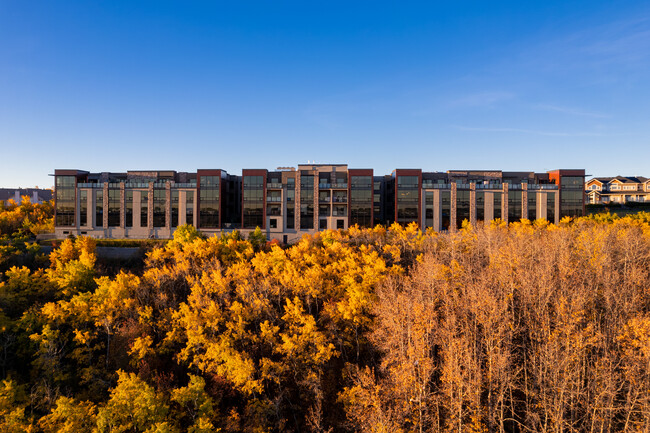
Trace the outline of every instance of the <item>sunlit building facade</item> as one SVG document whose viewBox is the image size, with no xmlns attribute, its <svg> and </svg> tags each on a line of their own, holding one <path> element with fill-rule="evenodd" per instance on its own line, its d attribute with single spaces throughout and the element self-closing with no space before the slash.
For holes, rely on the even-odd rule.
<svg viewBox="0 0 650 433">
<path fill-rule="evenodd" d="M 124 173 L 94 173 L 78 170 L 55 170 L 55 228 L 57 236 L 83 235 L 101 238 L 171 238 L 176 227 L 190 223 L 209 236 L 238 229 L 245 234 L 260 226 L 269 238 L 291 243 L 305 234 L 328 229 L 346 229 L 351 226 L 369 227 L 397 222 L 404 225 L 414 222 L 423 228 L 431 228 L 437 231 L 456 230 L 466 221 L 473 224 L 499 219 L 510 223 L 522 219 L 545 219 L 553 223 L 565 216 L 584 215 L 584 170 L 557 170 L 544 173 L 488 171 L 470 171 L 424 172 L 419 169 L 395 169 L 391 175 L 376 176 L 372 169 L 352 169 L 344 164 L 303 164 L 271 171 L 264 169 L 243 169 L 241 175 L 231 175 L 220 169 L 198 170 L 194 173 L 169 171 L 131 171 Z"/>
</svg>

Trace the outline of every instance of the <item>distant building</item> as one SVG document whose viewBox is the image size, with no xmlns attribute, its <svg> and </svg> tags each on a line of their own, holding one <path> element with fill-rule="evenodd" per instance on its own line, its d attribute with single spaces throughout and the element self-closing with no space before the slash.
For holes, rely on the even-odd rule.
<svg viewBox="0 0 650 433">
<path fill-rule="evenodd" d="M 634 202 L 650 202 L 650 179 L 639 176 L 617 176 L 615 177 L 596 177 L 591 179 L 585 183 L 585 192 L 588 204 L 608 204 L 613 203 L 622 204 Z"/>
<path fill-rule="evenodd" d="M 35 204 L 40 204 L 46 201 L 52 200 L 53 191 L 48 189 L 28 188 L 21 188 L 17 189 L 7 188 L 0 188 L 0 201 L 4 202 L 5 206 L 9 204 L 9 200 L 13 200 L 20 205 L 23 196 L 27 196 L 30 197 L 31 202 Z"/>
<path fill-rule="evenodd" d="M 545 173 L 488 171 L 471 171 L 424 172 L 420 169 L 395 169 L 391 175 L 375 176 L 372 169 L 349 169 L 346 164 L 303 164 L 271 171 L 264 169 L 244 169 L 241 176 L 230 175 L 222 169 L 197 170 L 193 173 L 169 171 L 129 171 L 125 173 L 91 173 L 79 170 L 55 170 L 55 223 L 57 236 L 84 235 L 100 238 L 170 238 L 178 225 L 191 224 L 208 235 L 239 229 L 245 234 L 260 226 L 269 238 L 289 243 L 305 234 L 327 229 L 345 229 L 356 224 L 362 227 L 416 222 L 420 227 L 438 230 L 456 230 L 466 219 L 474 224 L 498 218 L 509 223 L 524 218 L 532 220 L 542 218 L 556 223 L 563 216 L 584 215 L 584 170 L 556 170 Z"/>
</svg>

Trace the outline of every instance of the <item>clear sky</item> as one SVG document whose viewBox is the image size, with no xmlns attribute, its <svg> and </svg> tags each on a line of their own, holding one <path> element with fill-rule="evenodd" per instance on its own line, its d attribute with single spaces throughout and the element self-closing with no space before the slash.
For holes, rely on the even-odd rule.
<svg viewBox="0 0 650 433">
<path fill-rule="evenodd" d="M 120 171 L 146 169 L 193 171 L 199 168 L 222 168 L 235 175 L 243 168 L 273 168 L 315 161 L 319 163 L 347 163 L 354 168 L 374 168 L 376 174 L 388 174 L 395 168 L 419 167 L 431 172 L 453 169 L 549 170 L 556 168 L 585 168 L 590 175 L 650 175 L 650 4 L 646 1 L 452 1 L 422 2 L 336 1 L 46 1 L 0 0 L 0 187 L 51 187 L 54 168 L 76 168 L 92 171 Z"/>
</svg>

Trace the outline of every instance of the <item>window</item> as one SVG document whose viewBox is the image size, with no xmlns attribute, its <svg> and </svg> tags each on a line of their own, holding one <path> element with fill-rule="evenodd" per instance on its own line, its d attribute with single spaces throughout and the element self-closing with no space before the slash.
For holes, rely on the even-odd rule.
<svg viewBox="0 0 650 433">
<path fill-rule="evenodd" d="M 88 202 L 87 204 L 88 190 L 82 190 L 79 192 L 80 196 L 79 210 L 80 220 L 80 226 L 88 226 Z"/>
<path fill-rule="evenodd" d="M 193 214 L 194 216 L 194 191 L 187 191 L 186 194 L 186 224 L 194 225 Z"/>
<path fill-rule="evenodd" d="M 103 227 L 103 190 L 97 190 L 95 193 L 95 226 L 99 227 Z"/>
<path fill-rule="evenodd" d="M 243 177 L 243 228 L 248 229 L 253 229 L 257 227 L 264 227 L 264 177 L 260 175 L 247 175 Z M 267 202 L 272 201 L 276 195 L 279 203 L 280 191 L 272 191 L 273 196 L 267 196 Z"/>
<path fill-rule="evenodd" d="M 76 192 L 76 176 L 56 176 L 55 183 L 56 213 L 56 226 L 75 226 Z"/>
<path fill-rule="evenodd" d="M 220 197 L 220 176 L 200 176 L 199 211 L 199 228 L 219 228 Z"/>
<path fill-rule="evenodd" d="M 133 191 L 128 189 L 125 193 L 125 227 L 133 227 Z"/>
<path fill-rule="evenodd" d="M 418 221 L 419 201 L 419 176 L 397 176 L 397 189 L 396 193 L 397 197 L 397 223 L 404 225 Z"/>
<path fill-rule="evenodd" d="M 508 193 L 508 222 L 512 222 L 519 221 L 522 217 L 522 192 L 510 190 Z"/>
<path fill-rule="evenodd" d="M 154 189 L 153 212 L 153 227 L 166 227 L 166 205 L 167 207 L 166 190 L 164 189 Z"/>
<path fill-rule="evenodd" d="M 434 202 L 433 197 L 433 191 L 426 191 L 425 196 L 425 227 L 433 227 L 434 222 L 433 213 L 434 211 L 433 206 Z"/>
<path fill-rule="evenodd" d="M 470 217 L 470 190 L 462 190 L 458 189 L 456 196 L 456 225 L 458 228 L 462 227 L 463 220 L 469 221 Z"/>
<path fill-rule="evenodd" d="M 584 192 L 582 186 L 584 178 L 579 176 L 563 176 L 561 179 L 560 202 L 560 218 L 567 216 L 581 216 L 583 212 Z"/>
<path fill-rule="evenodd" d="M 319 216 L 324 217 L 330 216 L 330 206 L 328 205 L 319 205 Z"/>
<path fill-rule="evenodd" d="M 319 229 L 322 230 L 326 230 L 327 228 L 327 221 L 326 219 L 323 219 L 319 220 Z"/>
<path fill-rule="evenodd" d="M 171 190 L 171 227 L 178 227 L 179 217 L 179 190 Z"/>
<path fill-rule="evenodd" d="M 475 195 L 476 199 L 476 220 L 479 221 L 484 221 L 485 217 L 485 192 L 483 191 L 476 191 Z"/>
<path fill-rule="evenodd" d="M 493 195 L 493 218 L 496 219 L 503 219 L 502 214 L 502 201 L 503 193 L 501 192 L 495 192 Z"/>
<path fill-rule="evenodd" d="M 555 221 L 555 200 L 556 194 L 554 193 L 548 193 L 546 194 L 547 200 L 547 221 L 554 223 Z"/>
<path fill-rule="evenodd" d="M 277 223 L 277 219 L 275 218 L 271 218 L 269 221 L 269 227 L 272 229 L 276 229 L 278 224 Z"/>
<path fill-rule="evenodd" d="M 337 219 L 337 229 L 344 229 L 344 220 L 340 219 Z"/>
<path fill-rule="evenodd" d="M 109 189 L 108 194 L 108 227 L 120 227 L 120 218 L 121 202 L 120 204 L 121 191 L 118 189 Z"/>
<path fill-rule="evenodd" d="M 300 203 L 301 201 L 300 209 L 301 213 L 300 218 L 300 229 L 314 229 L 314 208 L 313 204 L 314 198 L 314 175 L 302 174 L 300 177 Z"/>
<path fill-rule="evenodd" d="M 537 201 L 537 194 L 534 193 L 529 191 L 528 194 L 528 213 L 527 218 L 531 221 L 533 221 L 537 219 L 537 213 L 536 209 Z"/>
<path fill-rule="evenodd" d="M 145 228 L 148 227 L 148 191 L 141 191 L 141 195 L 140 218 L 140 226 Z"/>
</svg>

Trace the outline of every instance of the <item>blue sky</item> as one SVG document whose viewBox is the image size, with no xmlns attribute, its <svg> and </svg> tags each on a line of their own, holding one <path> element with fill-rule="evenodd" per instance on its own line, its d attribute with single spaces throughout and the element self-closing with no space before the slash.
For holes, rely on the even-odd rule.
<svg viewBox="0 0 650 433">
<path fill-rule="evenodd" d="M 0 187 L 51 186 L 54 168 L 77 168 L 92 171 L 222 168 L 236 175 L 244 168 L 269 168 L 307 163 L 346 163 L 355 168 L 374 168 L 376 174 L 389 174 L 393 168 L 419 167 L 432 172 L 453 169 L 549 170 L 556 168 L 584 168 L 592 175 L 650 175 L 650 5 L 646 2 L 619 1 L 395 2 L 231 1 L 227 2 L 45 1 L 1 0 L 0 15 Z"/>
</svg>

